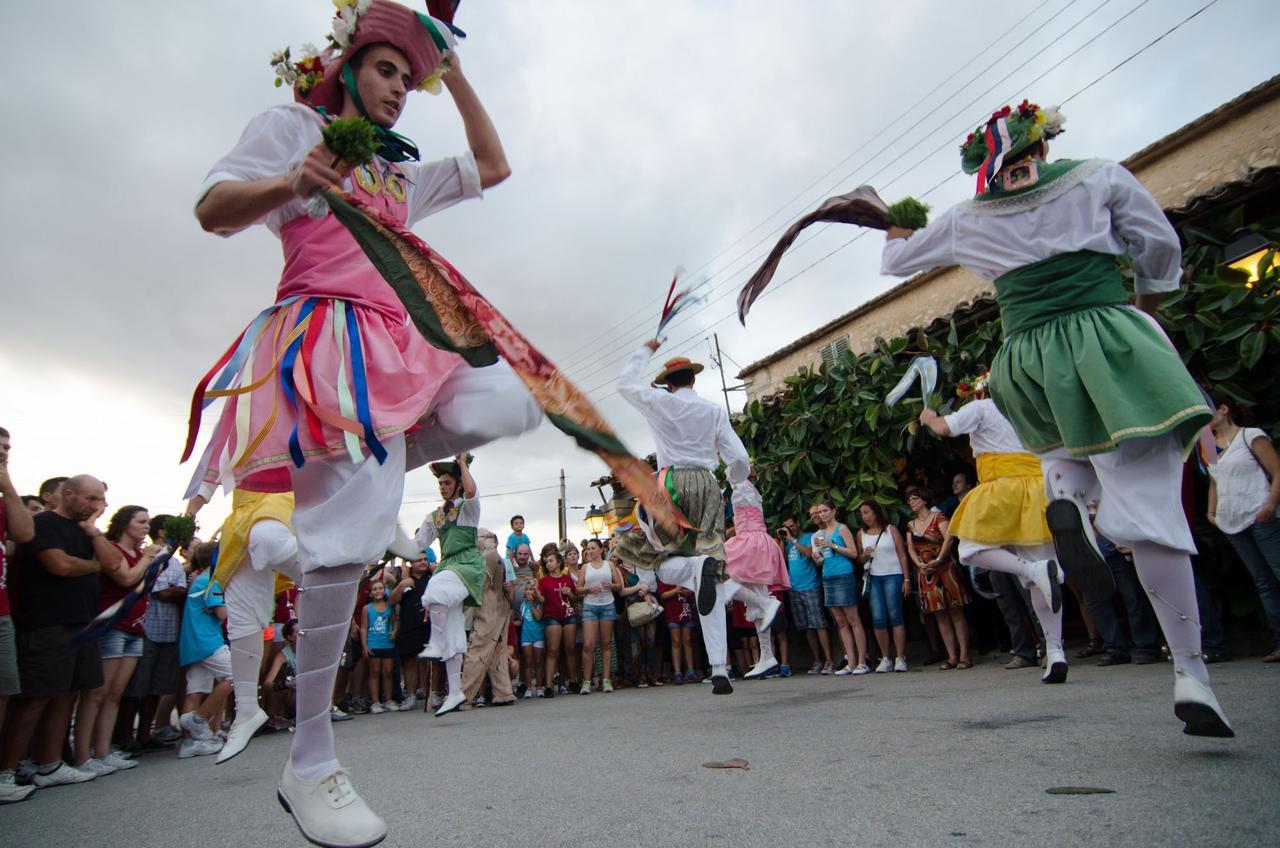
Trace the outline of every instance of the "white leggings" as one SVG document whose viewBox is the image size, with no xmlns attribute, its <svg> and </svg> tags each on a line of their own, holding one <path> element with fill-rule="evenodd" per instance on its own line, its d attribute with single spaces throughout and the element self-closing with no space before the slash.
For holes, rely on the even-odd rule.
<svg viewBox="0 0 1280 848">
<path fill-rule="evenodd" d="M 713 671 L 722 670 L 727 664 L 727 628 L 724 607 L 736 599 L 742 600 L 748 607 L 750 619 L 754 620 L 769 597 L 767 590 L 754 584 L 741 584 L 731 579 L 716 585 L 716 606 L 709 615 L 700 615 L 700 623 L 705 650 Z M 658 566 L 657 575 L 662 582 L 692 590 L 696 595 L 701 578 L 701 570 L 705 557 L 688 557 L 677 556 L 669 558 Z"/>
</svg>

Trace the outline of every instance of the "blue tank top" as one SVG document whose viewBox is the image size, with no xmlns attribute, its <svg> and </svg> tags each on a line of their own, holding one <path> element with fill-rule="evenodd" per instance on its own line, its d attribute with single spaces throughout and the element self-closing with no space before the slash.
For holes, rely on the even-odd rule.
<svg viewBox="0 0 1280 848">
<path fill-rule="evenodd" d="M 854 564 L 849 558 L 831 548 L 823 547 L 821 551 L 822 555 L 822 574 L 824 579 L 839 576 L 850 575 L 854 573 Z M 848 543 L 845 541 L 838 528 L 829 540 L 842 547 L 846 547 Z"/>
<path fill-rule="evenodd" d="M 368 618 L 368 630 L 367 641 L 369 649 L 386 649 L 393 648 L 394 644 L 391 639 L 391 619 L 393 608 L 389 603 L 380 613 L 371 603 L 366 607 Z"/>
</svg>

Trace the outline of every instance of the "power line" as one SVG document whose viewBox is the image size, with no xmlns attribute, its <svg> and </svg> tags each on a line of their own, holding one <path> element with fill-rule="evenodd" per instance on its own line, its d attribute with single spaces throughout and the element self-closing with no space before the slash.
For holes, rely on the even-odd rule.
<svg viewBox="0 0 1280 848">
<path fill-rule="evenodd" d="M 1203 6 L 1130 55 L 1103 74 L 1062 101 L 1066 103 L 1088 90 L 1189 22 L 1220 1 L 1211 0 Z M 761 299 L 770 295 L 867 234 L 868 230 L 863 230 L 843 243 L 762 294 Z M 1033 85 L 1149 2 L 1149 0 L 1141 2 L 1089 40 L 1060 60 L 1026 85 Z M 890 184 L 911 171 L 950 143 L 950 140 L 927 154 L 924 158 L 889 182 Z M 703 332 L 735 316 L 737 311 L 732 311 L 697 331 Z M 925 197 L 942 186 L 958 173 L 958 170 L 920 196 Z M 671 346 L 671 351 L 691 341 L 697 341 L 695 334 Z M 599 399 L 600 403 L 616 395 L 616 391 Z M 607 387 L 610 382 L 597 387 L 594 391 Z"/>
<path fill-rule="evenodd" d="M 743 241 L 849 160 L 863 151 L 896 124 L 1018 28 L 1038 11 L 1039 7 L 1034 7 L 1012 26 L 973 56 L 858 147 L 786 201 L 745 233 L 709 259 L 692 274 L 698 274 Z M 649 323 L 647 313 L 663 299 L 655 298 L 645 306 L 633 312 L 630 317 L 616 323 L 603 333 L 575 349 L 562 359 L 562 370 L 567 371 L 582 364 L 590 356 L 598 342 L 614 335 L 625 325 L 632 325 L 623 332 L 632 333 L 637 327 L 631 319 L 644 314 L 643 323 Z M 962 91 L 972 84 L 992 67 L 1044 28 L 1080 0 L 1070 0 L 1042 23 L 1024 36 L 977 75 L 958 89 Z M 764 235 L 764 240 L 785 227 L 785 222 Z M 887 149 L 881 147 L 868 161 Z M 703 282 L 707 282 L 721 272 L 717 272 Z M 757 242 L 748 251 L 761 244 Z M 890 145 L 903 136 L 899 135 Z"/>
<path fill-rule="evenodd" d="M 969 108 L 992 92 L 995 88 L 1008 80 L 1029 64 L 1038 58 L 1038 54 L 1034 54 L 985 90 L 973 98 L 953 114 L 939 123 L 921 138 L 926 139 L 933 136 L 957 118 L 962 116 Z M 604 362 L 596 361 L 596 367 L 576 375 L 570 375 L 573 380 L 583 380 L 601 372 L 612 364 L 629 354 L 628 348 L 641 340 L 644 333 L 633 335 L 620 342 Z M 1149 2 L 1151 0 L 1142 0 L 1139 4 L 1095 35 L 1066 57 L 1070 58 Z M 1096 6 L 1055 38 L 1047 47 L 1057 43 L 1112 1 L 1104 0 Z M 673 325 L 673 328 L 686 325 L 716 302 L 723 299 L 723 295 L 683 314 Z M 767 250 L 757 256 L 707 292 L 703 297 L 708 297 L 715 292 L 734 282 L 733 276 L 747 268 L 752 267 L 767 254 Z M 906 157 L 908 151 L 903 151 L 862 180 L 864 182 L 873 178 L 886 170 L 892 165 Z M 855 174 L 856 168 L 842 177 L 822 194 L 824 198 Z M 794 251 L 818 236 L 831 225 L 827 223 L 791 249 Z M 898 136 L 859 167 L 865 166 L 889 146 L 908 135 L 912 131 L 908 130 Z M 740 259 L 763 242 L 759 241 L 733 261 Z M 897 181 L 903 174 L 883 184 L 890 185 Z M 718 275 L 728 268 L 732 261 L 714 275 Z M 949 145 L 954 137 L 949 137 L 942 147 Z M 926 159 L 932 156 L 940 147 L 930 152 Z M 1053 66 L 1061 65 L 1061 61 Z M 913 166 L 905 174 L 917 166 Z M 1019 86 L 1020 90 L 1026 86 Z"/>
</svg>

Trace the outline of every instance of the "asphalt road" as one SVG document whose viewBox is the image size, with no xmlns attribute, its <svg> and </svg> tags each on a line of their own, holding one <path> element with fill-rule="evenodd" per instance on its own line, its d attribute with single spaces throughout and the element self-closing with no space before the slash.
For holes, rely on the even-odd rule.
<svg viewBox="0 0 1280 848">
<path fill-rule="evenodd" d="M 707 686 L 672 687 L 523 702 L 512 708 L 474 710 L 438 719 L 418 711 L 360 718 L 336 725 L 339 751 L 359 790 L 389 822 L 388 846 L 591 845 L 826 846 L 1280 846 L 1280 710 L 1280 667 L 1250 659 L 1212 667 L 1216 691 L 1239 736 L 1232 741 L 1184 737 L 1171 709 L 1172 675 L 1168 664 L 1098 668 L 1080 660 L 1065 686 L 1041 686 L 1037 670 L 1005 671 L 989 656 L 970 671 L 920 671 L 855 678 L 805 677 L 740 684 L 732 697 L 712 697 Z M 260 736 L 237 760 L 215 767 L 212 757 L 181 761 L 169 753 L 146 754 L 138 768 L 81 785 L 38 791 L 25 803 L 0 808 L 0 826 L 5 846 L 293 846 L 305 844 L 273 796 L 291 735 Z M 1063 785 L 1111 789 L 1113 794 L 1051 795 L 1045 791 Z M 745 758 L 750 769 L 712 770 L 702 763 Z"/>
</svg>

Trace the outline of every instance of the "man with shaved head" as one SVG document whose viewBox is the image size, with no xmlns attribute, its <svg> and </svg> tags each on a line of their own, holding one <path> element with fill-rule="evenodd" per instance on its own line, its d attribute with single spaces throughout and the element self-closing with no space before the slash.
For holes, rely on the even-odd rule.
<svg viewBox="0 0 1280 848">
<path fill-rule="evenodd" d="M 106 508 L 106 486 L 90 475 L 77 475 L 64 482 L 56 509 L 34 516 L 35 538 L 20 547 L 15 566 L 22 589 L 12 609 L 16 631 L 21 694 L 11 708 L 0 744 L 0 784 L 11 783 L 16 765 L 28 750 L 37 770 L 32 780 L 36 787 L 85 782 L 94 774 L 80 771 L 60 760 L 75 692 L 103 685 L 101 656 L 97 639 L 74 645 L 71 640 L 98 612 L 100 574 L 117 571 L 124 561 L 120 549 L 107 540 L 94 523 Z"/>
</svg>

